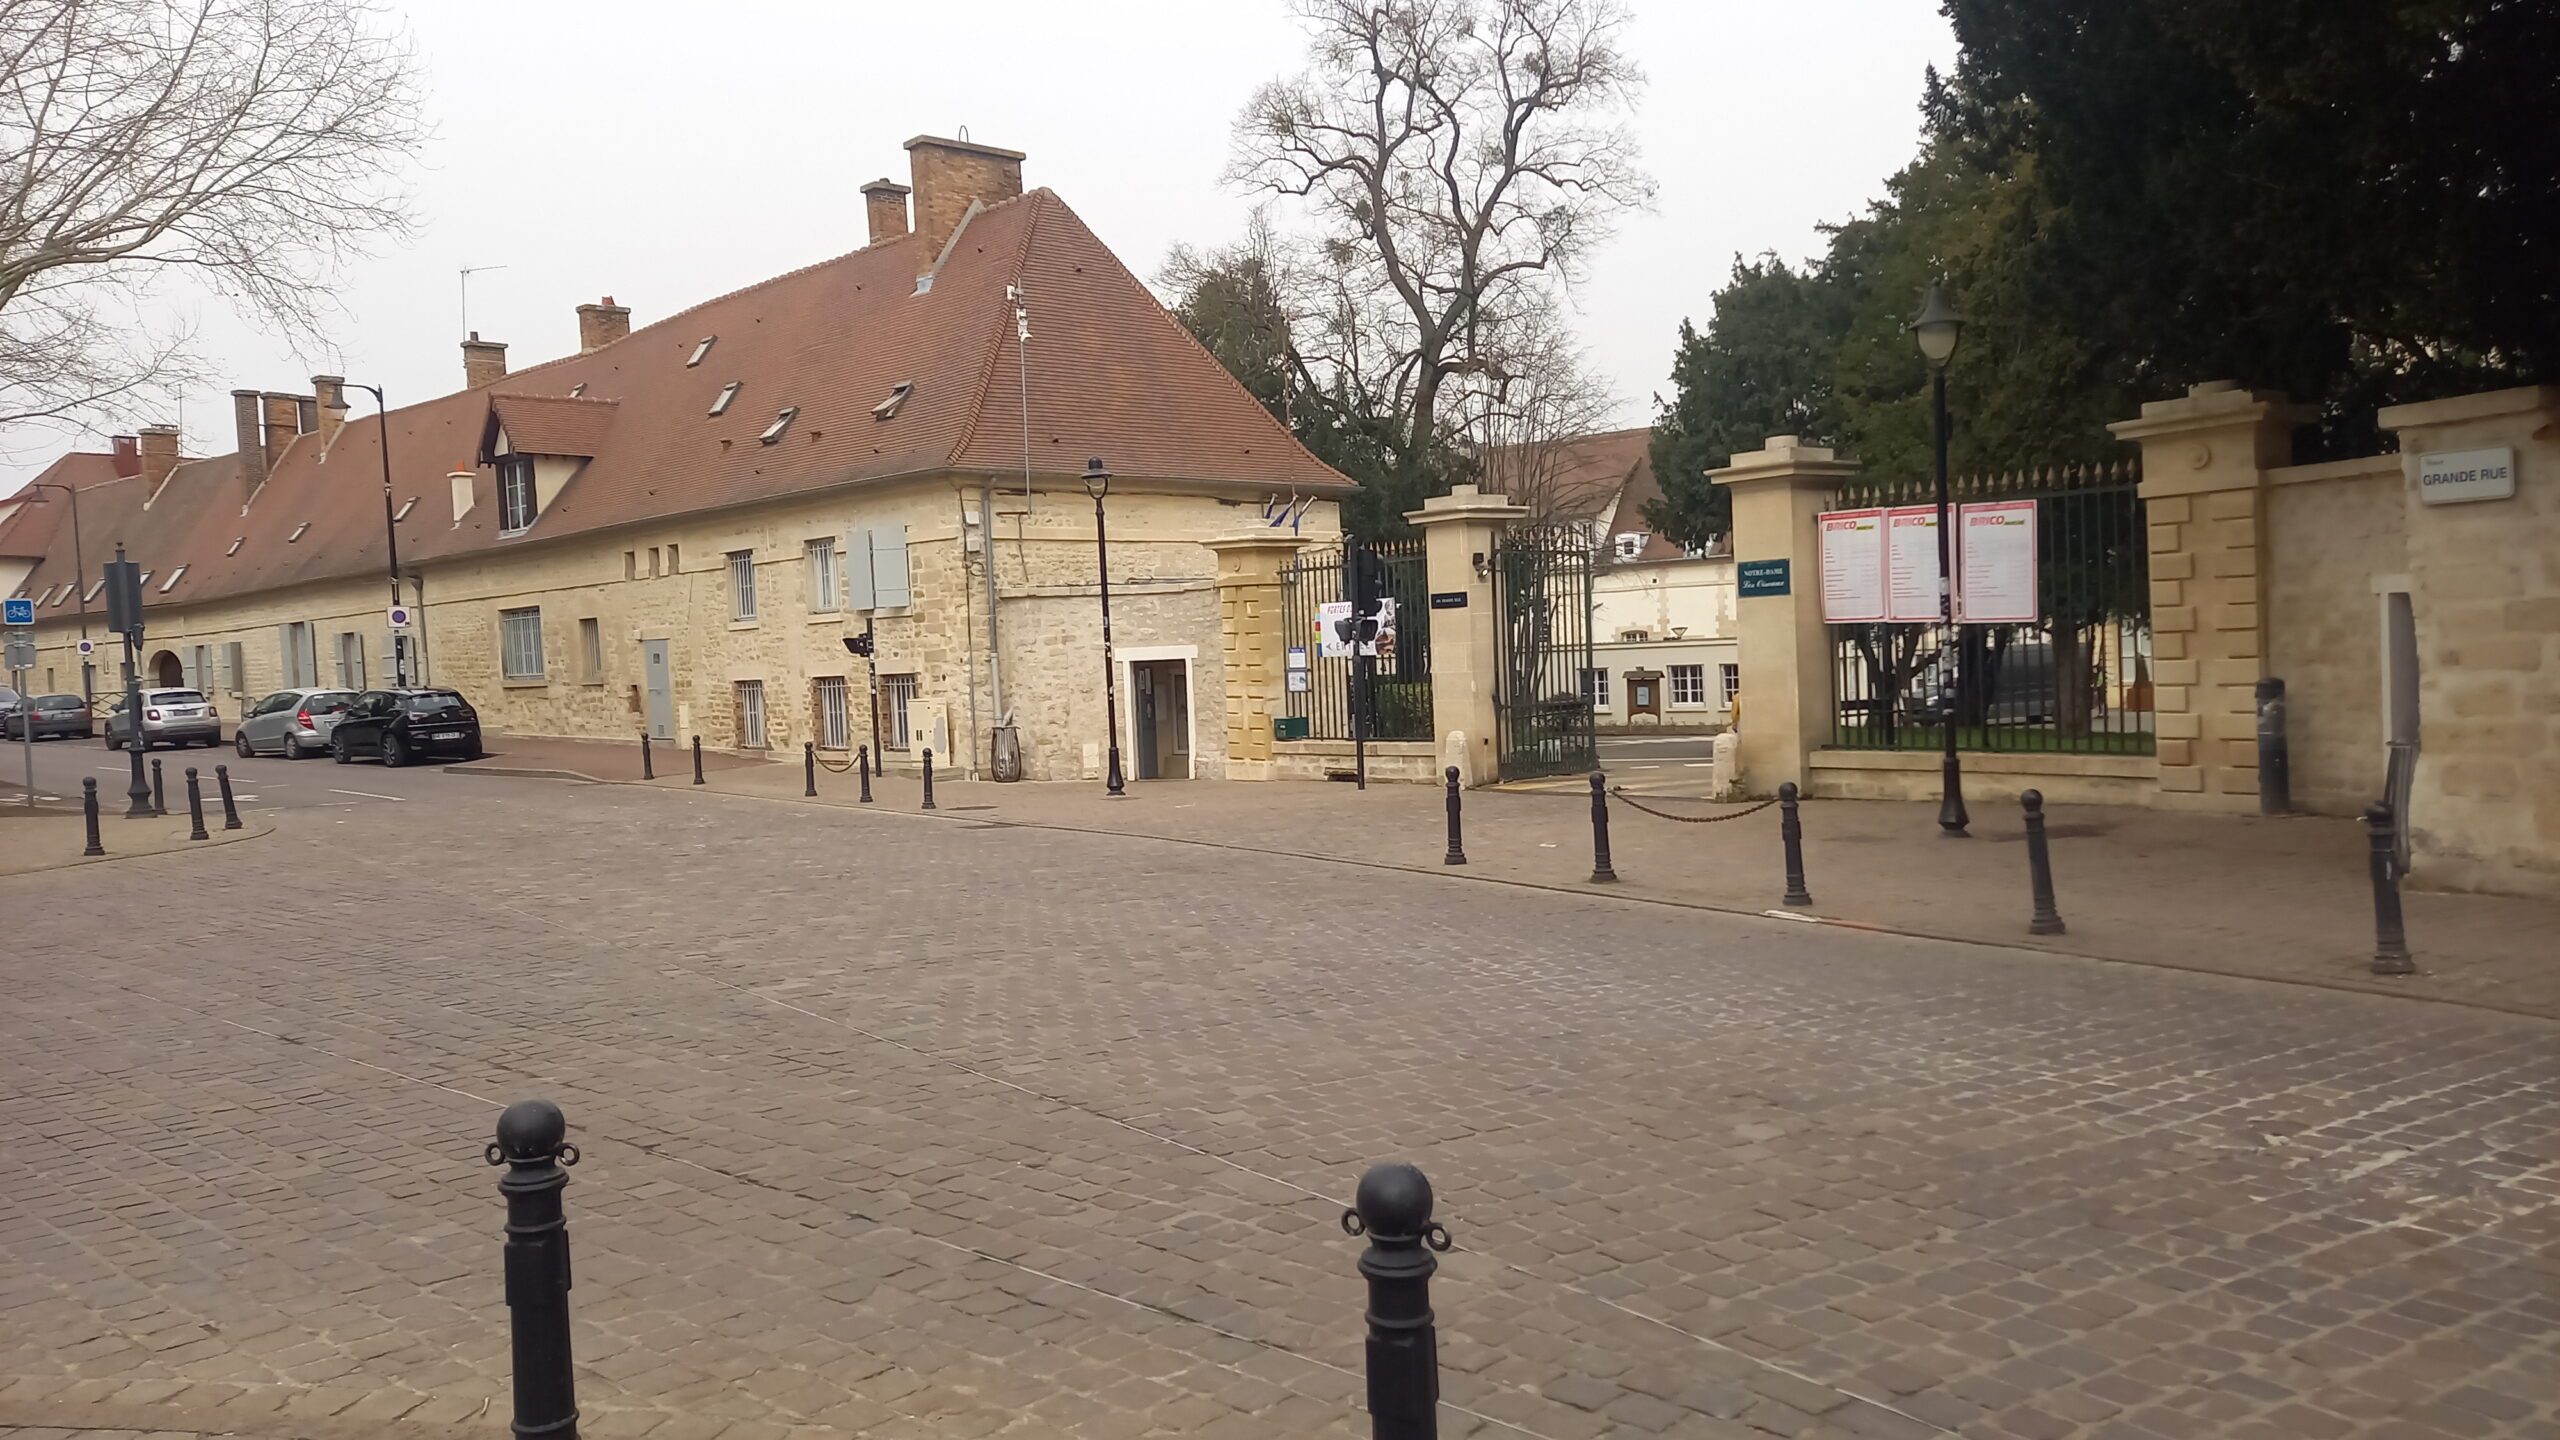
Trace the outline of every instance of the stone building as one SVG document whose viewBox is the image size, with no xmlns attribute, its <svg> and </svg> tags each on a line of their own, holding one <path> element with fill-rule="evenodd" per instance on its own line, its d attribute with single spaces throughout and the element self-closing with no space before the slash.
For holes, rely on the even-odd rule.
<svg viewBox="0 0 2560 1440">
<path fill-rule="evenodd" d="M 37 598 L 45 683 L 77 689 L 80 597 L 118 544 L 148 572 L 144 681 L 204 687 L 226 710 L 287 684 L 385 685 L 393 676 L 389 536 L 396 536 L 399 600 L 414 610 L 410 675 L 466 692 L 494 731 L 606 739 L 653 735 L 751 751 L 868 743 L 874 694 L 892 763 L 931 744 L 947 766 L 981 768 L 991 728 L 1010 715 L 1033 779 L 1097 774 L 1105 738 L 1094 505 L 1079 477 L 1094 456 L 1116 473 L 1106 498 L 1124 741 L 1135 777 L 1225 774 L 1229 745 L 1216 539 L 1251 534 L 1271 501 L 1295 497 L 1306 538 L 1337 532 L 1334 501 L 1352 484 L 1307 453 L 1181 327 L 1054 193 L 1023 189 L 1019 152 L 921 136 L 907 143 L 912 182 L 867 184 L 867 245 L 639 327 L 613 299 L 579 306 L 580 353 L 511 372 L 503 343 L 468 337 L 462 388 L 433 400 L 350 418 L 345 381 L 318 375 L 308 395 L 235 391 L 236 448 L 215 458 L 181 458 L 175 428 L 147 426 L 114 456 L 75 460 L 88 574 L 75 572 L 65 496 L 33 491 L 0 524 L 0 588 Z M 878 686 L 844 641 L 869 629 L 876 637 Z M 115 689 L 112 654 L 101 648 L 98 690 Z"/>
</svg>

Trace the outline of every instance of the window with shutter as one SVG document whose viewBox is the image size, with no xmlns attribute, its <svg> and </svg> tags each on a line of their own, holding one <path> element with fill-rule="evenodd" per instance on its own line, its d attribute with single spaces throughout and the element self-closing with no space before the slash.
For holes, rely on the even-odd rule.
<svg viewBox="0 0 2560 1440">
<path fill-rule="evenodd" d="M 906 526 L 899 525 L 874 529 L 870 533 L 872 547 L 873 573 L 872 577 L 876 609 L 904 609 L 912 604 Z"/>
</svg>

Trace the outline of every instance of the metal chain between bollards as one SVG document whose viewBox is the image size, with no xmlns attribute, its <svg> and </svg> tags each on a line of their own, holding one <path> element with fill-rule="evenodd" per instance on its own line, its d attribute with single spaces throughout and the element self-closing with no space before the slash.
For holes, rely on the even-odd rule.
<svg viewBox="0 0 2560 1440">
<path fill-rule="evenodd" d="M 842 774 L 853 770 L 859 762 L 851 756 L 840 762 L 830 760 L 822 753 L 816 753 L 815 764 L 831 773 Z"/>
<path fill-rule="evenodd" d="M 1435 1317 L 1430 1304 L 1429 1282 L 1437 1267 L 1434 1251 L 1446 1252 L 1453 1244 L 1446 1229 L 1432 1219 L 1433 1192 L 1423 1172 L 1410 1164 L 1390 1163 L 1374 1166 L 1361 1178 L 1353 1204 L 1340 1218 L 1345 1233 L 1368 1240 L 1357 1266 L 1368 1283 L 1366 1377 L 1373 1440 L 1437 1440 L 1436 1406 L 1440 1397 Z"/>
<path fill-rule="evenodd" d="M 564 1168 L 578 1163 L 578 1149 L 565 1141 L 566 1121 L 558 1106 L 546 1100 L 528 1099 L 509 1106 L 498 1120 L 495 1141 L 486 1148 L 486 1163 L 509 1167 L 499 1186 L 509 1208 L 504 1249 L 504 1300 L 509 1309 L 513 1362 L 513 1433 L 522 1440 L 577 1440 L 579 1415 L 575 1399 L 568 1296 L 573 1282 L 562 1192 L 569 1181 Z"/>
<path fill-rule="evenodd" d="M 1743 818 L 1769 808 L 1779 802 L 1775 798 L 1750 804 L 1745 808 L 1730 813 L 1711 816 L 1684 816 L 1654 809 L 1635 799 L 1622 787 L 1612 787 L 1607 792 L 1621 802 L 1642 813 L 1678 823 L 1691 824 L 1712 824 Z"/>
</svg>

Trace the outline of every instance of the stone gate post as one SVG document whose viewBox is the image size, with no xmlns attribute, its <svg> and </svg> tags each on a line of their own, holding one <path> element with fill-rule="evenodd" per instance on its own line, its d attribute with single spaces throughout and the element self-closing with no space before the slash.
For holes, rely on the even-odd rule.
<svg viewBox="0 0 2560 1440">
<path fill-rule="evenodd" d="M 1442 748 L 1440 764 L 1457 766 L 1466 786 L 1488 785 L 1498 780 L 1495 695 L 1499 677 L 1493 554 L 1504 530 L 1529 514 L 1528 508 L 1462 483 L 1405 516 L 1425 534 L 1427 585 L 1435 601 L 1430 620 L 1434 731 Z M 1451 736 L 1464 735 L 1462 754 L 1450 754 Z"/>
<path fill-rule="evenodd" d="M 1270 779 L 1273 753 L 1273 716 L 1285 712 L 1285 637 L 1282 599 L 1283 571 L 1304 542 L 1294 534 L 1262 528 L 1204 542 L 1216 554 L 1222 654 L 1226 699 L 1227 779 Z"/>
<path fill-rule="evenodd" d="M 1804 445 L 1793 435 L 1769 436 L 1762 450 L 1734 455 L 1728 467 L 1710 472 L 1710 479 L 1731 491 L 1734 552 L 1737 572 L 1736 631 L 1739 668 L 1739 757 L 1744 783 L 1752 795 L 1773 795 L 1785 782 L 1805 786 L 1809 754 L 1830 740 L 1834 711 L 1832 645 L 1822 617 L 1818 518 L 1838 488 L 1860 468 L 1826 447 Z M 1782 587 L 1777 580 L 1778 565 L 1785 567 Z M 1759 578 L 1745 585 L 1746 571 Z"/>
</svg>

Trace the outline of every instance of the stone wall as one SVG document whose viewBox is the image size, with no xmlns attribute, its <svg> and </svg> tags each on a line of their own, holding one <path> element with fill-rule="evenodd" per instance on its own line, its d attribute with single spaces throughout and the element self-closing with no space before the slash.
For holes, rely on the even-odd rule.
<svg viewBox="0 0 2560 1440">
<path fill-rule="evenodd" d="M 2321 814 L 2354 815 L 2381 794 L 2385 761 L 2376 578 L 2404 568 L 2404 497 L 2398 456 L 2385 456 L 2276 470 L 2268 475 L 2267 642 L 2270 673 L 2286 682 L 2291 791 L 2295 807 Z"/>
</svg>

